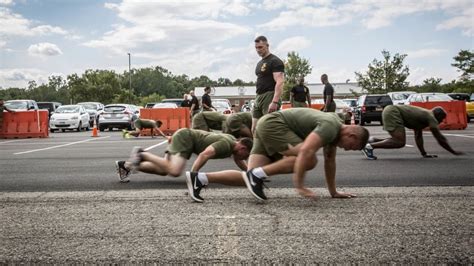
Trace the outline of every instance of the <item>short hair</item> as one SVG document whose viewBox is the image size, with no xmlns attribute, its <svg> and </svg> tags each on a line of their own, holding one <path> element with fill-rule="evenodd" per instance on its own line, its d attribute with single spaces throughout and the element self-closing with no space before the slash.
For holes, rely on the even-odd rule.
<svg viewBox="0 0 474 266">
<path fill-rule="evenodd" d="M 254 41 L 255 43 L 262 42 L 268 42 L 266 37 L 264 36 L 258 36 Z"/>
<path fill-rule="evenodd" d="M 211 90 L 211 87 L 207 86 L 204 88 L 204 91 Z"/>
<path fill-rule="evenodd" d="M 158 120 L 155 121 L 158 128 L 162 126 L 161 125 L 164 123 L 162 121 Z"/>
<path fill-rule="evenodd" d="M 446 118 L 447 114 L 445 110 L 440 106 L 437 106 L 432 109 L 433 116 L 434 115 L 438 122 L 439 123 L 440 123 Z"/>
<path fill-rule="evenodd" d="M 327 80 L 328 79 L 328 75 L 326 74 L 322 74 L 321 77 L 321 79 Z"/>
<path fill-rule="evenodd" d="M 358 135 L 360 139 L 360 143 L 359 150 L 361 150 L 367 145 L 368 141 L 370 135 L 368 130 L 364 127 L 360 126 L 356 126 L 356 130 L 357 134 Z"/>
<path fill-rule="evenodd" d="M 244 137 L 245 138 L 241 138 L 240 137 L 239 142 L 246 147 L 248 151 L 251 151 L 253 146 L 253 142 L 252 138 Z"/>
</svg>

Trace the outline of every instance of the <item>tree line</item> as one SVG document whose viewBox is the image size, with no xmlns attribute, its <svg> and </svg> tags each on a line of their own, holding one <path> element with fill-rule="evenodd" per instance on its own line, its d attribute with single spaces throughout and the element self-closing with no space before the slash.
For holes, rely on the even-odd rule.
<svg viewBox="0 0 474 266">
<path fill-rule="evenodd" d="M 175 75 L 163 67 L 156 66 L 125 71 L 120 74 L 110 70 L 87 70 L 80 75 L 74 73 L 64 78 L 60 76 L 50 76 L 47 82 L 39 85 L 34 81 L 30 81 L 27 88 L 9 88 L 0 90 L 0 97 L 6 100 L 13 99 L 32 99 L 38 101 L 54 101 L 69 104 L 86 101 L 97 101 L 105 104 L 114 103 L 130 103 L 143 106 L 149 102 L 158 102 L 165 98 L 181 98 L 183 94 L 196 87 L 213 86 L 254 86 L 254 82 L 248 82 L 238 79 L 232 81 L 227 78 L 220 78 L 216 81 L 204 75 L 197 77 L 191 78 L 186 75 Z M 474 53 L 468 50 L 462 50 L 453 58 L 454 62 L 450 64 L 459 71 L 460 75 L 458 79 L 445 83 L 439 78 L 434 77 L 424 80 L 423 85 L 410 86 L 407 80 L 409 73 L 409 67 L 403 62 L 407 55 L 397 53 L 393 56 L 385 49 L 382 53 L 383 60 L 374 59 L 369 65 L 365 73 L 355 72 L 357 81 L 365 93 L 383 93 L 410 90 L 420 92 L 457 92 L 474 93 Z M 285 82 L 282 96 L 283 100 L 288 100 L 291 88 L 296 85 L 297 77 L 301 75 L 306 76 L 312 72 L 312 67 L 307 59 L 300 57 L 298 53 L 293 51 L 288 53 L 285 62 Z M 132 85 L 130 89 L 130 76 L 132 80 Z"/>
</svg>

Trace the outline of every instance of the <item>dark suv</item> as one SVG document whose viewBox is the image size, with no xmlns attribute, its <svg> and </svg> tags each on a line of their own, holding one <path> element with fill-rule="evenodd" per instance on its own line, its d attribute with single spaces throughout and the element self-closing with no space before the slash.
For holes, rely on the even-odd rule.
<svg viewBox="0 0 474 266">
<path fill-rule="evenodd" d="M 393 105 L 391 98 L 387 95 L 377 95 L 363 95 L 359 97 L 356 108 L 354 113 L 355 115 L 354 119 L 356 124 L 364 125 L 365 123 L 369 123 L 373 121 L 379 121 L 382 125 L 382 112 L 385 107 L 389 105 Z"/>
</svg>

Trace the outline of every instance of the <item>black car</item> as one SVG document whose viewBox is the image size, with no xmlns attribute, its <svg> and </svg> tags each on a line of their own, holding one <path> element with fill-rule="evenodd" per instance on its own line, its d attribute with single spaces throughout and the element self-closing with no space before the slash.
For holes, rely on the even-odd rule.
<svg viewBox="0 0 474 266">
<path fill-rule="evenodd" d="M 55 112 L 58 107 L 62 105 L 61 103 L 57 102 L 37 102 L 39 109 L 45 109 L 49 111 L 49 118 Z"/>
<path fill-rule="evenodd" d="M 389 105 L 394 105 L 391 99 L 388 95 L 382 94 L 377 94 L 379 95 L 373 94 L 375 95 L 363 95 L 359 97 L 355 111 L 354 115 L 355 115 L 354 119 L 356 124 L 364 125 L 365 123 L 369 123 L 373 121 L 379 121 L 382 125 L 382 112 L 385 107 Z"/>
</svg>

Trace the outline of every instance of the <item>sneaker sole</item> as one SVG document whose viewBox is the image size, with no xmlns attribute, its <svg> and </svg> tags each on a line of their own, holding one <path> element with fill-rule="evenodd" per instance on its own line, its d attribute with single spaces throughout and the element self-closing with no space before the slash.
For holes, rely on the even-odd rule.
<svg viewBox="0 0 474 266">
<path fill-rule="evenodd" d="M 121 177 L 120 170 L 121 172 L 121 170 L 118 163 L 119 163 L 119 161 L 115 161 L 115 164 L 117 172 L 118 178 L 119 176 L 119 181 L 122 183 L 127 183 L 131 181 L 126 177 L 125 179 L 123 179 Z"/>
<path fill-rule="evenodd" d="M 369 160 L 377 160 L 377 157 L 376 156 L 372 157 L 367 156 L 367 154 L 365 152 L 361 151 L 364 156 Z"/>
<path fill-rule="evenodd" d="M 202 203 L 204 201 L 195 197 L 193 192 L 194 192 L 193 186 L 190 174 L 191 174 L 190 172 L 186 172 L 185 177 L 186 175 L 186 182 L 188 190 L 188 193 L 191 198 L 196 202 Z"/>
<path fill-rule="evenodd" d="M 246 184 L 247 188 L 254 197 L 261 201 L 262 201 L 266 200 L 260 197 L 255 193 L 253 192 L 252 185 L 251 185 L 249 180 L 248 180 L 246 172 L 241 172 L 241 175 L 244 180 L 245 184 Z"/>
</svg>

